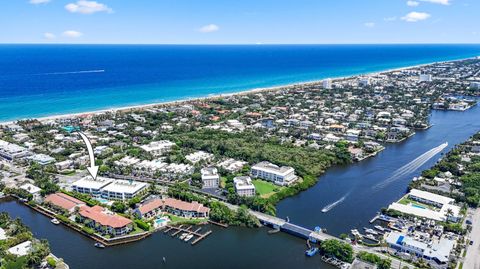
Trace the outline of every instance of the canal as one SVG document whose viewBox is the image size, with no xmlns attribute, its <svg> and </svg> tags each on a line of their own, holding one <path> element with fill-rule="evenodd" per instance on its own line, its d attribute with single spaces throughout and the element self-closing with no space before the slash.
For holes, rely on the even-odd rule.
<svg viewBox="0 0 480 269">
<path fill-rule="evenodd" d="M 356 164 L 331 168 L 325 173 L 314 187 L 294 197 L 283 200 L 278 206 L 278 215 L 284 217 L 288 216 L 292 222 L 310 228 L 320 226 L 327 229 L 329 233 L 336 235 L 347 232 L 351 229 L 364 227 L 380 208 L 385 207 L 402 196 L 405 192 L 410 180 L 424 169 L 432 165 L 446 152 L 456 144 L 461 143 L 480 129 L 480 108 L 477 106 L 467 111 L 458 112 L 433 111 L 431 117 L 432 128 L 420 132 L 402 143 L 388 145 L 386 149 L 375 157 Z M 240 268 L 334 268 L 321 262 L 319 258 L 308 258 L 304 256 L 305 241 L 283 233 L 268 235 L 266 228 L 252 229 L 233 227 L 226 229 L 210 226 L 214 233 L 194 247 L 161 233 L 157 233 L 144 240 L 136 243 L 108 248 L 101 250 L 93 247 L 94 242 L 62 226 L 55 226 L 50 223 L 49 219 L 14 201 L 4 201 L 0 206 L 0 211 L 6 211 L 15 217 L 20 217 L 33 231 L 37 237 L 49 239 L 52 251 L 58 256 L 63 258 L 73 269 L 80 268 L 98 269 L 103 268 Z M 380 188 L 373 187 L 392 176 L 396 171 L 427 151 L 445 142 L 449 142 L 448 147 L 421 165 L 414 163 L 408 166 L 408 173 L 403 173 L 389 184 L 385 184 Z M 322 213 L 322 208 L 339 200 L 327 213 Z M 166 264 L 161 260 L 166 257 Z"/>
</svg>

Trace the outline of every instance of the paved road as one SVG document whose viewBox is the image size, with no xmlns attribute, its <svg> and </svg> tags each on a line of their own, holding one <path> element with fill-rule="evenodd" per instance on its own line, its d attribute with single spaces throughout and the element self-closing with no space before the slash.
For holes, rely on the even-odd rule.
<svg viewBox="0 0 480 269">
<path fill-rule="evenodd" d="M 473 212 L 472 219 L 472 230 L 470 234 L 469 239 L 474 241 L 473 245 L 468 246 L 466 256 L 464 262 L 463 268 L 470 269 L 480 269 L 480 208 L 478 208 Z"/>
</svg>

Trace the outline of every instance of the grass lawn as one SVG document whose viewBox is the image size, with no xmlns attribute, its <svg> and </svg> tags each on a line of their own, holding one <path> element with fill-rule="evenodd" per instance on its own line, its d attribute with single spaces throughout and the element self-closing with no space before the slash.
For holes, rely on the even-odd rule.
<svg viewBox="0 0 480 269">
<path fill-rule="evenodd" d="M 404 197 L 397 202 L 404 205 L 406 205 L 411 204 L 419 206 L 432 210 L 436 211 L 437 209 L 434 207 L 433 206 L 409 199 L 406 195 L 405 197 Z"/>
<path fill-rule="evenodd" d="M 196 219 L 189 219 L 180 217 L 175 215 L 169 214 L 164 214 L 166 215 L 170 218 L 171 222 L 172 225 L 179 224 L 184 224 L 197 225 L 201 223 L 207 222 L 207 219 L 202 218 Z"/>
<path fill-rule="evenodd" d="M 225 188 L 226 183 L 227 179 L 226 177 L 221 177 L 220 180 L 220 186 L 221 188 Z"/>
<path fill-rule="evenodd" d="M 281 190 L 282 187 L 280 187 L 270 182 L 265 181 L 256 179 L 251 182 L 254 184 L 257 193 L 263 198 L 267 198 L 272 195 L 276 192 L 280 190 Z"/>
</svg>

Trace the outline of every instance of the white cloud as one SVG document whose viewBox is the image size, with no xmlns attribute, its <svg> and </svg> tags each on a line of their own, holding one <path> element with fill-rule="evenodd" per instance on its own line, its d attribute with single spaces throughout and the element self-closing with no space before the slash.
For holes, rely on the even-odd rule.
<svg viewBox="0 0 480 269">
<path fill-rule="evenodd" d="M 106 5 L 95 1 L 80 0 L 75 3 L 66 4 L 65 9 L 68 11 L 72 13 L 88 14 L 92 14 L 98 12 L 104 12 L 111 13 L 114 11 Z"/>
<path fill-rule="evenodd" d="M 397 20 L 397 17 L 393 16 L 394 17 L 389 17 L 383 18 L 385 19 L 383 20 L 388 22 Z"/>
<path fill-rule="evenodd" d="M 200 28 L 199 27 L 199 32 L 205 33 L 209 33 L 218 31 L 220 29 L 218 25 L 214 24 L 209 24 L 204 26 Z"/>
<path fill-rule="evenodd" d="M 375 25 L 375 23 L 373 22 L 368 22 L 364 23 L 364 26 L 369 28 L 373 28 Z"/>
<path fill-rule="evenodd" d="M 420 1 L 427 2 L 437 4 L 446 5 L 450 5 L 450 0 L 422 0 Z"/>
<path fill-rule="evenodd" d="M 30 0 L 29 3 L 32 4 L 36 5 L 41 4 L 45 4 L 50 2 L 52 0 Z"/>
<path fill-rule="evenodd" d="M 431 15 L 427 13 L 423 12 L 411 12 L 409 13 L 403 17 L 401 19 L 408 22 L 416 22 L 420 21 L 425 20 L 431 17 Z"/>
<path fill-rule="evenodd" d="M 83 34 L 83 33 L 76 31 L 72 30 L 68 30 L 66 31 L 65 31 L 61 34 L 65 37 L 72 38 L 78 38 L 84 35 Z"/>
<path fill-rule="evenodd" d="M 419 5 L 419 2 L 410 0 L 408 1 L 407 2 L 407 6 L 415 7 Z"/>
<path fill-rule="evenodd" d="M 56 37 L 56 35 L 52 33 L 48 32 L 47 32 L 43 34 L 44 38 L 50 40 L 55 39 Z"/>
</svg>

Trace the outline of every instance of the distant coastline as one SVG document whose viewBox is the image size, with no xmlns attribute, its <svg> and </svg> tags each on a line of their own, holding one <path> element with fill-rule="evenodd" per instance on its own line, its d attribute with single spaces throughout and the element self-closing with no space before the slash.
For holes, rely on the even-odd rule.
<svg viewBox="0 0 480 269">
<path fill-rule="evenodd" d="M 319 83 L 323 80 L 329 78 L 333 80 L 339 80 L 359 76 L 366 76 L 381 73 L 413 68 L 442 62 L 459 61 L 476 57 L 475 54 L 467 57 L 463 56 L 439 56 L 437 61 L 430 59 L 424 59 L 425 63 L 409 65 L 401 66 L 402 63 L 389 62 L 386 64 L 391 66 L 400 65 L 400 67 L 390 67 L 385 66 L 385 69 L 380 69 L 381 63 L 377 62 L 373 65 L 359 66 L 346 70 L 352 74 L 335 76 L 336 75 L 329 76 L 329 72 L 334 73 L 342 73 L 340 67 L 332 68 L 333 71 L 325 70 L 322 72 L 318 71 L 319 74 L 316 79 L 302 81 L 282 84 L 264 87 L 253 87 L 249 89 L 247 85 L 243 91 L 241 86 L 237 86 L 227 85 L 222 88 L 221 86 L 216 87 L 209 85 L 210 89 L 226 89 L 222 92 L 209 94 L 208 92 L 199 91 L 198 96 L 194 93 L 189 95 L 194 97 L 188 97 L 189 93 L 185 92 L 185 96 L 176 96 L 171 92 L 175 92 L 177 87 L 173 86 L 170 92 L 162 92 L 162 90 L 155 92 L 147 98 L 141 95 L 136 105 L 133 101 L 136 92 L 135 88 L 129 89 L 116 89 L 119 91 L 130 92 L 131 98 L 125 100 L 125 95 L 120 94 L 118 101 L 119 104 L 113 104 L 108 108 L 80 108 L 89 103 L 90 107 L 101 106 L 101 101 L 91 105 L 88 98 L 95 98 L 99 100 L 103 98 L 112 98 L 116 95 L 107 96 L 89 96 L 86 94 L 79 97 L 85 97 L 88 99 L 78 100 L 78 106 L 74 97 L 68 100 L 72 105 L 69 107 L 62 106 L 62 100 L 52 100 L 54 106 L 57 101 L 61 103 L 55 109 L 64 111 L 54 112 L 44 111 L 35 112 L 23 111 L 24 116 L 20 112 L 18 116 L 3 116 L 6 118 L 0 120 L 0 124 L 6 124 L 25 119 L 38 119 L 43 121 L 53 119 L 73 117 L 89 114 L 99 114 L 109 112 L 143 109 L 158 106 L 168 106 L 174 104 L 180 104 L 188 102 L 207 100 L 236 95 L 249 94 L 257 92 L 270 91 L 278 90 L 294 86 L 306 85 Z M 33 100 L 30 107 L 40 106 L 32 96 L 25 95 L 20 97 L 25 100 Z M 50 105 L 48 98 L 39 103 L 46 108 Z M 155 99 L 155 95 L 158 98 L 168 99 L 164 101 L 149 101 L 144 99 Z M 147 87 L 148 90 L 149 84 L 144 85 L 133 86 L 140 89 Z M 8 103 L 9 96 L 3 97 L 2 102 Z M 4 108 L 5 112 L 12 111 L 16 111 L 14 104 L 11 110 Z M 288 79 L 278 77 L 279 81 L 288 81 Z M 311 70 L 306 73 L 305 77 L 311 76 Z M 70 83 L 74 84 L 77 79 L 73 77 Z M 247 81 L 246 84 L 263 84 L 261 83 L 256 83 Z M 78 112 L 74 111 L 69 114 L 68 110 L 79 110 Z M 290 80 L 294 80 L 295 74 L 292 75 Z M 296 74 L 300 79 L 304 76 Z M 71 94 L 67 92 L 62 93 L 65 95 Z M 375 71 L 363 70 L 365 69 L 371 69 Z M 410 62 L 415 62 L 415 60 L 410 59 Z M 75 97 L 75 92 L 70 95 Z M 31 103 L 24 104 L 28 107 Z M 181 85 L 177 89 L 182 90 Z M 11 98 L 21 98 L 15 96 Z M 444 58 L 453 58 L 447 60 Z M 343 59 L 344 62 L 349 59 Z M 270 84 L 276 84 L 274 81 Z M 115 90 L 113 87 L 110 91 Z M 100 87 L 99 90 L 104 90 Z M 124 101 L 125 105 L 121 104 Z M 127 103 L 134 103 L 130 105 Z M 220 80 L 219 84 L 222 85 Z"/>
<path fill-rule="evenodd" d="M 343 76 L 327 78 L 311 81 L 287 84 L 279 86 L 265 87 L 246 90 L 230 93 L 218 94 L 214 94 L 207 96 L 184 99 L 180 99 L 175 101 L 169 101 L 127 106 L 123 106 L 106 109 L 95 110 L 75 113 L 70 113 L 40 117 L 34 117 L 17 119 L 15 120 L 1 121 L 0 125 L 4 125 L 11 124 L 17 121 L 21 120 L 36 119 L 40 121 L 46 121 L 67 118 L 78 117 L 88 115 L 95 115 L 112 112 L 122 112 L 146 109 L 154 107 L 176 105 L 187 104 L 185 103 L 193 102 L 206 101 L 225 97 L 272 91 L 276 91 L 295 86 L 310 85 L 315 85 L 320 83 L 325 79 L 332 79 L 332 81 L 336 81 L 361 76 L 373 76 L 382 73 L 397 71 L 421 67 L 443 62 L 452 62 L 477 58 L 475 57 L 468 57 L 459 59 L 447 61 L 441 61 L 396 68 L 386 69 L 386 70 L 364 73 L 355 74 L 347 76 Z"/>
</svg>

